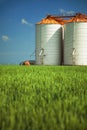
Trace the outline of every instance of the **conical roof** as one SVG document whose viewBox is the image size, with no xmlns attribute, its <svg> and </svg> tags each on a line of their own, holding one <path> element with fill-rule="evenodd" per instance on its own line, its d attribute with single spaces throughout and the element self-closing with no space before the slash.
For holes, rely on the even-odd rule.
<svg viewBox="0 0 87 130">
<path fill-rule="evenodd" d="M 47 16 L 47 17 L 43 19 L 39 22 L 36 24 L 64 24 L 63 19 L 61 18 L 50 15 Z"/>
<path fill-rule="evenodd" d="M 75 16 L 70 19 L 66 21 L 66 23 L 73 22 L 87 22 L 87 15 L 79 13 L 78 12 Z"/>
<path fill-rule="evenodd" d="M 55 16 L 49 15 L 45 18 L 43 19 L 39 22 L 36 24 L 59 24 L 64 25 L 65 23 L 76 22 L 87 22 L 87 15 L 79 13 L 78 13 L 74 16 L 72 16 L 72 18 L 66 20 L 62 18 L 59 16 Z"/>
</svg>

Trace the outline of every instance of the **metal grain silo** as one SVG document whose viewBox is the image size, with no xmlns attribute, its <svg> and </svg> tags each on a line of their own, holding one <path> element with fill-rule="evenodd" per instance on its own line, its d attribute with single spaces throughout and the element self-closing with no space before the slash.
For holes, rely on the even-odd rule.
<svg viewBox="0 0 87 130">
<path fill-rule="evenodd" d="M 59 24 L 36 24 L 36 55 L 35 53 L 36 57 L 36 64 L 47 65 L 59 65 L 61 62 L 61 38 L 62 26 Z"/>
<path fill-rule="evenodd" d="M 64 64 L 67 65 L 87 65 L 87 22 L 70 22 L 72 23 L 68 23 L 64 25 L 64 31 L 65 29 L 64 34 Z"/>
</svg>

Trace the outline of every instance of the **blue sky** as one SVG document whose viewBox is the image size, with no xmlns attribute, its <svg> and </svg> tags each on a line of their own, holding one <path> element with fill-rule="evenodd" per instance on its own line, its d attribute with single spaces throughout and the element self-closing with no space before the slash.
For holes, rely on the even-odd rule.
<svg viewBox="0 0 87 130">
<path fill-rule="evenodd" d="M 42 18 L 46 17 L 47 14 L 57 15 L 73 13 L 74 12 L 80 12 L 86 14 L 87 14 L 87 0 L 0 0 L 0 64 L 18 64 L 22 61 L 30 59 L 35 59 L 35 56 L 33 55 L 31 56 L 32 53 L 35 52 L 35 24 L 40 21 L 41 21 Z"/>
</svg>

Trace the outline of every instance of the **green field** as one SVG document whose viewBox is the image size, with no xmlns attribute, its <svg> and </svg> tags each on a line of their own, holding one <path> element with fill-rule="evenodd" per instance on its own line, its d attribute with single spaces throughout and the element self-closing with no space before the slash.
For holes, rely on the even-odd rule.
<svg viewBox="0 0 87 130">
<path fill-rule="evenodd" d="M 0 65 L 0 130 L 87 130 L 87 67 L 85 66 L 29 66 L 20 66 Z"/>
</svg>

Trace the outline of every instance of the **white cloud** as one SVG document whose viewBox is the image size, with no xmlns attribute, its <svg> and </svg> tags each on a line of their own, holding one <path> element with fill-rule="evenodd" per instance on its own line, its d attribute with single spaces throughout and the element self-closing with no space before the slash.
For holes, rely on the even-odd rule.
<svg viewBox="0 0 87 130">
<path fill-rule="evenodd" d="M 33 24 L 28 22 L 27 20 L 23 18 L 22 20 L 21 18 L 21 23 L 29 26 L 33 26 Z"/>
<path fill-rule="evenodd" d="M 63 9 L 61 9 L 59 10 L 62 15 L 65 15 L 66 11 Z"/>
<path fill-rule="evenodd" d="M 21 23 L 23 24 L 26 24 L 27 26 L 28 22 L 24 19 L 25 18 L 21 19 Z"/>
<path fill-rule="evenodd" d="M 63 9 L 58 10 L 60 11 L 60 12 L 63 16 L 68 15 L 74 15 L 75 13 L 76 12 L 71 10 L 67 11 Z"/>
<path fill-rule="evenodd" d="M 75 11 L 67 11 L 67 13 L 66 11 L 67 15 L 74 15 L 75 13 Z"/>
<path fill-rule="evenodd" d="M 2 38 L 3 41 L 5 42 L 9 40 L 9 37 L 5 35 L 3 35 Z"/>
</svg>

